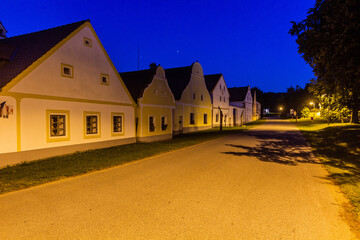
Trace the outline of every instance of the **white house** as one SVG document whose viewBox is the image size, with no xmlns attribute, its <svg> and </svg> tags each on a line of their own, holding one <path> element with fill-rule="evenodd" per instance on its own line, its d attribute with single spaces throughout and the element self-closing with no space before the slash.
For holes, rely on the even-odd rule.
<svg viewBox="0 0 360 240">
<path fill-rule="evenodd" d="M 0 150 L 0 166 L 78 151 L 111 146 L 135 142 L 135 104 L 89 21 L 87 20 L 46 30 L 0 40 Z"/>
<path fill-rule="evenodd" d="M 233 114 L 229 109 L 229 94 L 224 78 L 222 74 L 214 74 L 210 75 L 204 75 L 205 79 L 206 85 L 211 97 L 212 103 L 212 126 L 220 126 L 220 110 L 223 115 L 223 126 L 230 126 L 234 125 L 234 121 Z"/>
<path fill-rule="evenodd" d="M 229 88 L 228 90 L 230 94 L 230 105 L 240 109 L 243 109 L 242 117 L 243 123 L 247 123 L 253 121 L 253 100 L 251 92 L 250 86 L 246 86 L 248 87 L 239 87 Z"/>
</svg>

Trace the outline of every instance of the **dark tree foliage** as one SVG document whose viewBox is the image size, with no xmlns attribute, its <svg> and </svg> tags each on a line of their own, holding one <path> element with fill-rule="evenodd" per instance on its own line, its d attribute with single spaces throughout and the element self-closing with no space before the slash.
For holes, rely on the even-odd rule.
<svg viewBox="0 0 360 240">
<path fill-rule="evenodd" d="M 313 97 L 309 92 L 308 87 L 309 89 L 309 84 L 307 84 L 304 89 L 298 86 L 295 88 L 291 86 L 291 87 L 287 89 L 287 91 L 283 97 L 279 101 L 279 105 L 281 105 L 286 112 L 289 113 L 290 109 L 294 109 L 300 117 L 302 109 L 306 106 L 309 106 L 310 101 L 312 101 Z"/>
<path fill-rule="evenodd" d="M 319 98 L 322 97 L 332 97 L 335 95 L 339 104 L 352 110 L 352 122 L 359 123 L 358 114 L 360 103 L 360 0 L 316 0 L 315 6 L 309 10 L 307 18 L 299 23 L 294 22 L 289 34 L 297 37 L 298 50 L 306 62 L 311 66 L 316 77 L 313 81 L 313 87 Z"/>
</svg>

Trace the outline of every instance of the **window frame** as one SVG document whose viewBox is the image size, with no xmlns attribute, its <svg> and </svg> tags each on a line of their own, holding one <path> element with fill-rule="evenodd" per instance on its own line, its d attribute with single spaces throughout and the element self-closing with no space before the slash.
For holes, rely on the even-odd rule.
<svg viewBox="0 0 360 240">
<path fill-rule="evenodd" d="M 111 135 L 114 136 L 124 135 L 125 133 L 125 126 L 124 113 L 120 112 L 112 112 L 111 115 Z M 122 121 L 121 125 L 122 131 L 120 132 L 115 132 L 114 129 L 114 117 L 121 117 L 121 123 Z"/>
<path fill-rule="evenodd" d="M 100 76 L 100 83 L 103 85 L 109 85 L 110 83 L 110 79 L 109 74 L 107 74 L 101 73 Z M 104 76 L 107 80 L 106 84 L 104 81 L 103 83 L 103 80 Z"/>
<path fill-rule="evenodd" d="M 46 110 L 46 142 L 50 143 L 50 142 L 69 141 L 70 139 L 70 111 L 66 110 Z M 64 126 L 65 124 L 65 135 L 63 136 L 51 136 L 51 118 L 49 118 L 53 115 L 64 115 L 65 117 Z"/>
<path fill-rule="evenodd" d="M 203 114 L 203 119 L 204 121 L 203 122 L 205 125 L 208 124 L 208 116 L 207 118 L 208 114 L 206 113 Z"/>
<path fill-rule="evenodd" d="M 97 138 L 101 137 L 101 113 L 99 112 L 88 111 L 84 111 L 83 115 L 84 127 L 83 125 L 84 129 L 83 131 L 84 137 L 85 139 L 92 138 Z M 89 116 L 93 116 L 96 115 L 97 117 L 97 131 L 96 135 L 95 133 L 91 134 L 93 133 L 88 134 L 87 131 L 87 117 Z"/>
<path fill-rule="evenodd" d="M 92 47 L 92 39 L 85 37 L 83 37 L 83 42 L 84 46 L 91 47 Z M 90 44 L 86 44 L 86 41 L 90 42 L 88 43 Z"/>
<path fill-rule="evenodd" d="M 62 63 L 61 64 L 61 76 L 64 77 L 70 78 L 74 78 L 74 70 L 73 66 L 68 64 Z M 64 73 L 64 68 L 68 68 L 71 69 L 71 74 L 69 75 Z"/>
</svg>

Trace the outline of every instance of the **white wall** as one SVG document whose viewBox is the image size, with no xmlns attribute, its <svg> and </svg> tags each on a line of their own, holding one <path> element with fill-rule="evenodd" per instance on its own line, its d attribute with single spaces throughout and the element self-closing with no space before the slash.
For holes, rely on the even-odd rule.
<svg viewBox="0 0 360 240">
<path fill-rule="evenodd" d="M 6 105 L 13 109 L 13 114 L 9 115 L 8 118 L 6 118 L 0 117 L 0 153 L 12 152 L 16 152 L 17 150 L 17 126 L 16 128 L 17 123 L 16 118 L 17 118 L 16 109 L 16 101 L 14 98 L 10 97 L 0 96 L 0 104 L 6 101 Z"/>
<path fill-rule="evenodd" d="M 134 107 L 112 105 L 84 103 L 78 102 L 70 102 L 35 99 L 23 99 L 21 102 L 21 150 L 28 150 L 76 144 L 111 140 L 134 137 L 135 133 L 134 124 L 128 124 L 134 121 Z M 46 110 L 65 110 L 69 111 L 70 116 L 70 126 L 68 126 L 70 131 L 70 141 L 47 142 L 46 138 L 47 130 L 47 122 Z M 84 138 L 84 111 L 100 112 L 100 137 L 92 138 Z M 124 125 L 125 135 L 121 136 L 111 136 L 111 112 L 119 112 L 124 113 Z"/>
</svg>

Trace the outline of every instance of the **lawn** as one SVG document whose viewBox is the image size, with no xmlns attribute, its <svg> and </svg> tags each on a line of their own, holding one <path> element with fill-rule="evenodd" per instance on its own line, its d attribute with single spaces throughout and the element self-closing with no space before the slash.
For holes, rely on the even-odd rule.
<svg viewBox="0 0 360 240">
<path fill-rule="evenodd" d="M 180 135 L 176 136 L 172 139 L 158 142 L 148 143 L 136 143 L 108 148 L 75 153 L 73 154 L 49 158 L 44 160 L 34 161 L 0 169 L 0 194 L 17 190 L 23 189 L 57 180 L 79 175 L 116 166 L 133 161 L 194 145 L 220 137 L 229 134 L 237 133 L 251 128 L 264 122 L 264 120 L 260 120 L 241 127 L 224 127 L 222 133 L 219 132 L 219 128 L 215 128 L 199 132 Z"/>
<path fill-rule="evenodd" d="M 360 125 L 345 123 L 346 124 L 337 123 L 328 125 L 324 120 L 317 119 L 312 122 L 309 120 L 301 120 L 296 123 L 297 127 L 301 130 L 303 134 L 311 146 L 315 154 L 322 162 L 328 171 L 329 172 L 329 176 L 335 183 L 339 185 L 343 192 L 350 200 L 354 206 L 354 212 L 358 220 L 360 220 Z"/>
</svg>

